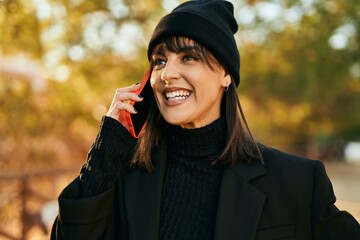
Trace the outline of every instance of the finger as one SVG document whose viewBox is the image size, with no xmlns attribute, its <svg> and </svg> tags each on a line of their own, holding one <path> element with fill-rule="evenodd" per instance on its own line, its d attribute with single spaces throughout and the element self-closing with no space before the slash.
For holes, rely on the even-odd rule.
<svg viewBox="0 0 360 240">
<path fill-rule="evenodd" d="M 124 101 L 128 100 L 141 101 L 143 100 L 143 97 L 140 95 L 136 93 L 130 92 L 126 93 L 117 93 L 116 95 L 116 99 Z"/>
<path fill-rule="evenodd" d="M 118 119 L 119 115 L 123 112 L 127 112 L 131 114 L 136 114 L 137 112 L 137 110 L 130 104 L 124 102 L 118 101 L 112 106 L 111 106 L 109 110 L 106 115 L 115 119 Z"/>
<path fill-rule="evenodd" d="M 131 99 L 132 100 L 137 101 L 141 101 L 141 96 L 140 98 L 137 94 L 126 92 L 122 93 L 116 93 L 113 98 L 111 103 L 110 108 L 114 106 L 118 101 L 129 103 Z"/>
<path fill-rule="evenodd" d="M 108 111 L 106 115 L 113 118 L 118 120 L 119 122 L 122 114 L 120 113 L 125 111 L 132 114 L 136 114 L 137 110 L 132 106 L 133 102 L 131 101 L 139 102 L 143 100 L 143 97 L 137 94 L 138 93 L 131 92 L 138 90 L 141 86 L 140 82 L 139 84 L 135 84 L 131 86 L 123 88 L 118 88 L 112 100 L 112 102 Z"/>
<path fill-rule="evenodd" d="M 143 98 L 142 96 L 135 93 L 129 92 L 126 92 L 122 93 L 117 93 L 114 98 L 114 101 L 120 101 L 128 103 L 132 100 L 136 102 L 139 102 L 143 100 Z"/>
<path fill-rule="evenodd" d="M 117 102 L 115 105 L 115 106 L 119 111 L 124 110 L 132 114 L 136 114 L 137 112 L 137 111 L 131 104 L 124 102 Z"/>
<path fill-rule="evenodd" d="M 121 111 L 125 111 L 132 114 L 136 114 L 137 112 L 137 110 L 130 104 L 126 102 L 123 102 L 119 101 L 114 104 L 113 109 L 112 111 L 116 114 L 117 114 Z"/>
<path fill-rule="evenodd" d="M 116 89 L 116 93 L 130 92 L 135 91 L 141 88 L 141 83 L 137 83 L 135 84 L 134 84 L 130 86 Z"/>
</svg>

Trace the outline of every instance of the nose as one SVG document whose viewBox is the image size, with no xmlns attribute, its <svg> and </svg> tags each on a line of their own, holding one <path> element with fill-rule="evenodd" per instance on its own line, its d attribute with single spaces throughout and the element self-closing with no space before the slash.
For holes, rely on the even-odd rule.
<svg viewBox="0 0 360 240">
<path fill-rule="evenodd" d="M 168 58 L 168 59 L 164 68 L 161 74 L 161 80 L 165 82 L 165 83 L 167 86 L 170 82 L 174 80 L 179 79 L 180 75 L 176 62 L 174 59 Z"/>
</svg>

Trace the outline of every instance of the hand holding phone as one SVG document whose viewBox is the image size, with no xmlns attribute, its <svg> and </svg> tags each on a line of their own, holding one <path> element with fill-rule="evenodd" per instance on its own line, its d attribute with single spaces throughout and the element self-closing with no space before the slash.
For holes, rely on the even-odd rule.
<svg viewBox="0 0 360 240">
<path fill-rule="evenodd" d="M 110 108 L 106 115 L 113 118 L 118 120 L 131 134 L 133 137 L 137 138 L 139 135 L 142 129 L 147 117 L 149 109 L 149 104 L 148 100 L 152 97 L 152 90 L 149 81 L 150 76 L 150 72 L 148 70 L 144 76 L 140 84 L 133 85 L 129 87 L 126 87 L 117 89 Z M 138 96 L 140 95 L 143 97 L 142 99 Z"/>
<path fill-rule="evenodd" d="M 136 90 L 135 93 L 145 98 L 145 100 L 140 102 L 137 102 L 133 100 L 130 100 L 129 104 L 132 105 L 137 112 L 136 114 L 132 114 L 128 112 L 126 112 L 126 121 L 129 127 L 128 129 L 133 137 L 137 138 L 143 128 L 148 113 L 149 107 L 146 100 L 149 96 L 150 88 L 151 88 L 148 81 L 150 77 L 150 71 L 148 70 L 143 77 L 140 89 Z"/>
</svg>

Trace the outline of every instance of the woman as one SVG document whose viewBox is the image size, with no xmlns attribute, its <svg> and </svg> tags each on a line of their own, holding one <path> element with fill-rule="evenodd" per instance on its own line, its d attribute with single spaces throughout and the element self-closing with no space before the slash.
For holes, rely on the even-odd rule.
<svg viewBox="0 0 360 240">
<path fill-rule="evenodd" d="M 117 90 L 109 110 L 103 121 L 98 135 L 89 153 L 86 164 L 82 167 L 80 176 L 64 189 L 59 198 L 59 214 L 52 229 L 52 239 L 278 239 L 360 239 L 359 224 L 350 214 L 338 210 L 333 204 L 335 200 L 331 184 L 326 174 L 322 163 L 287 154 L 258 144 L 254 141 L 249 131 L 235 90 L 240 81 L 239 72 L 240 59 L 233 34 L 237 31 L 232 4 L 226 1 L 212 0 L 208 1 L 191 1 L 180 5 L 160 21 L 154 32 L 148 48 L 151 76 L 143 91 L 145 98 L 135 93 L 142 85 L 138 84 Z M 149 109 L 144 128 L 139 138 L 134 138 L 129 132 L 131 126 L 125 120 L 127 114 L 140 114 L 128 101 L 145 104 Z"/>
</svg>

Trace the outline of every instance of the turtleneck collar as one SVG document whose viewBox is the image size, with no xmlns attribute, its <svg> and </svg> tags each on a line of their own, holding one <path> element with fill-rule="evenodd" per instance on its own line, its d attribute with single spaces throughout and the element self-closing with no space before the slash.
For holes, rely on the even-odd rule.
<svg viewBox="0 0 360 240">
<path fill-rule="evenodd" d="M 179 127 L 181 126 L 170 125 L 167 131 L 168 147 L 168 151 L 173 154 L 186 157 L 195 158 L 208 158 L 212 159 L 220 155 L 225 148 L 226 140 L 226 136 L 227 130 L 225 117 L 220 117 L 220 118 L 211 123 L 210 124 L 200 128 L 190 129 L 186 129 Z"/>
</svg>

